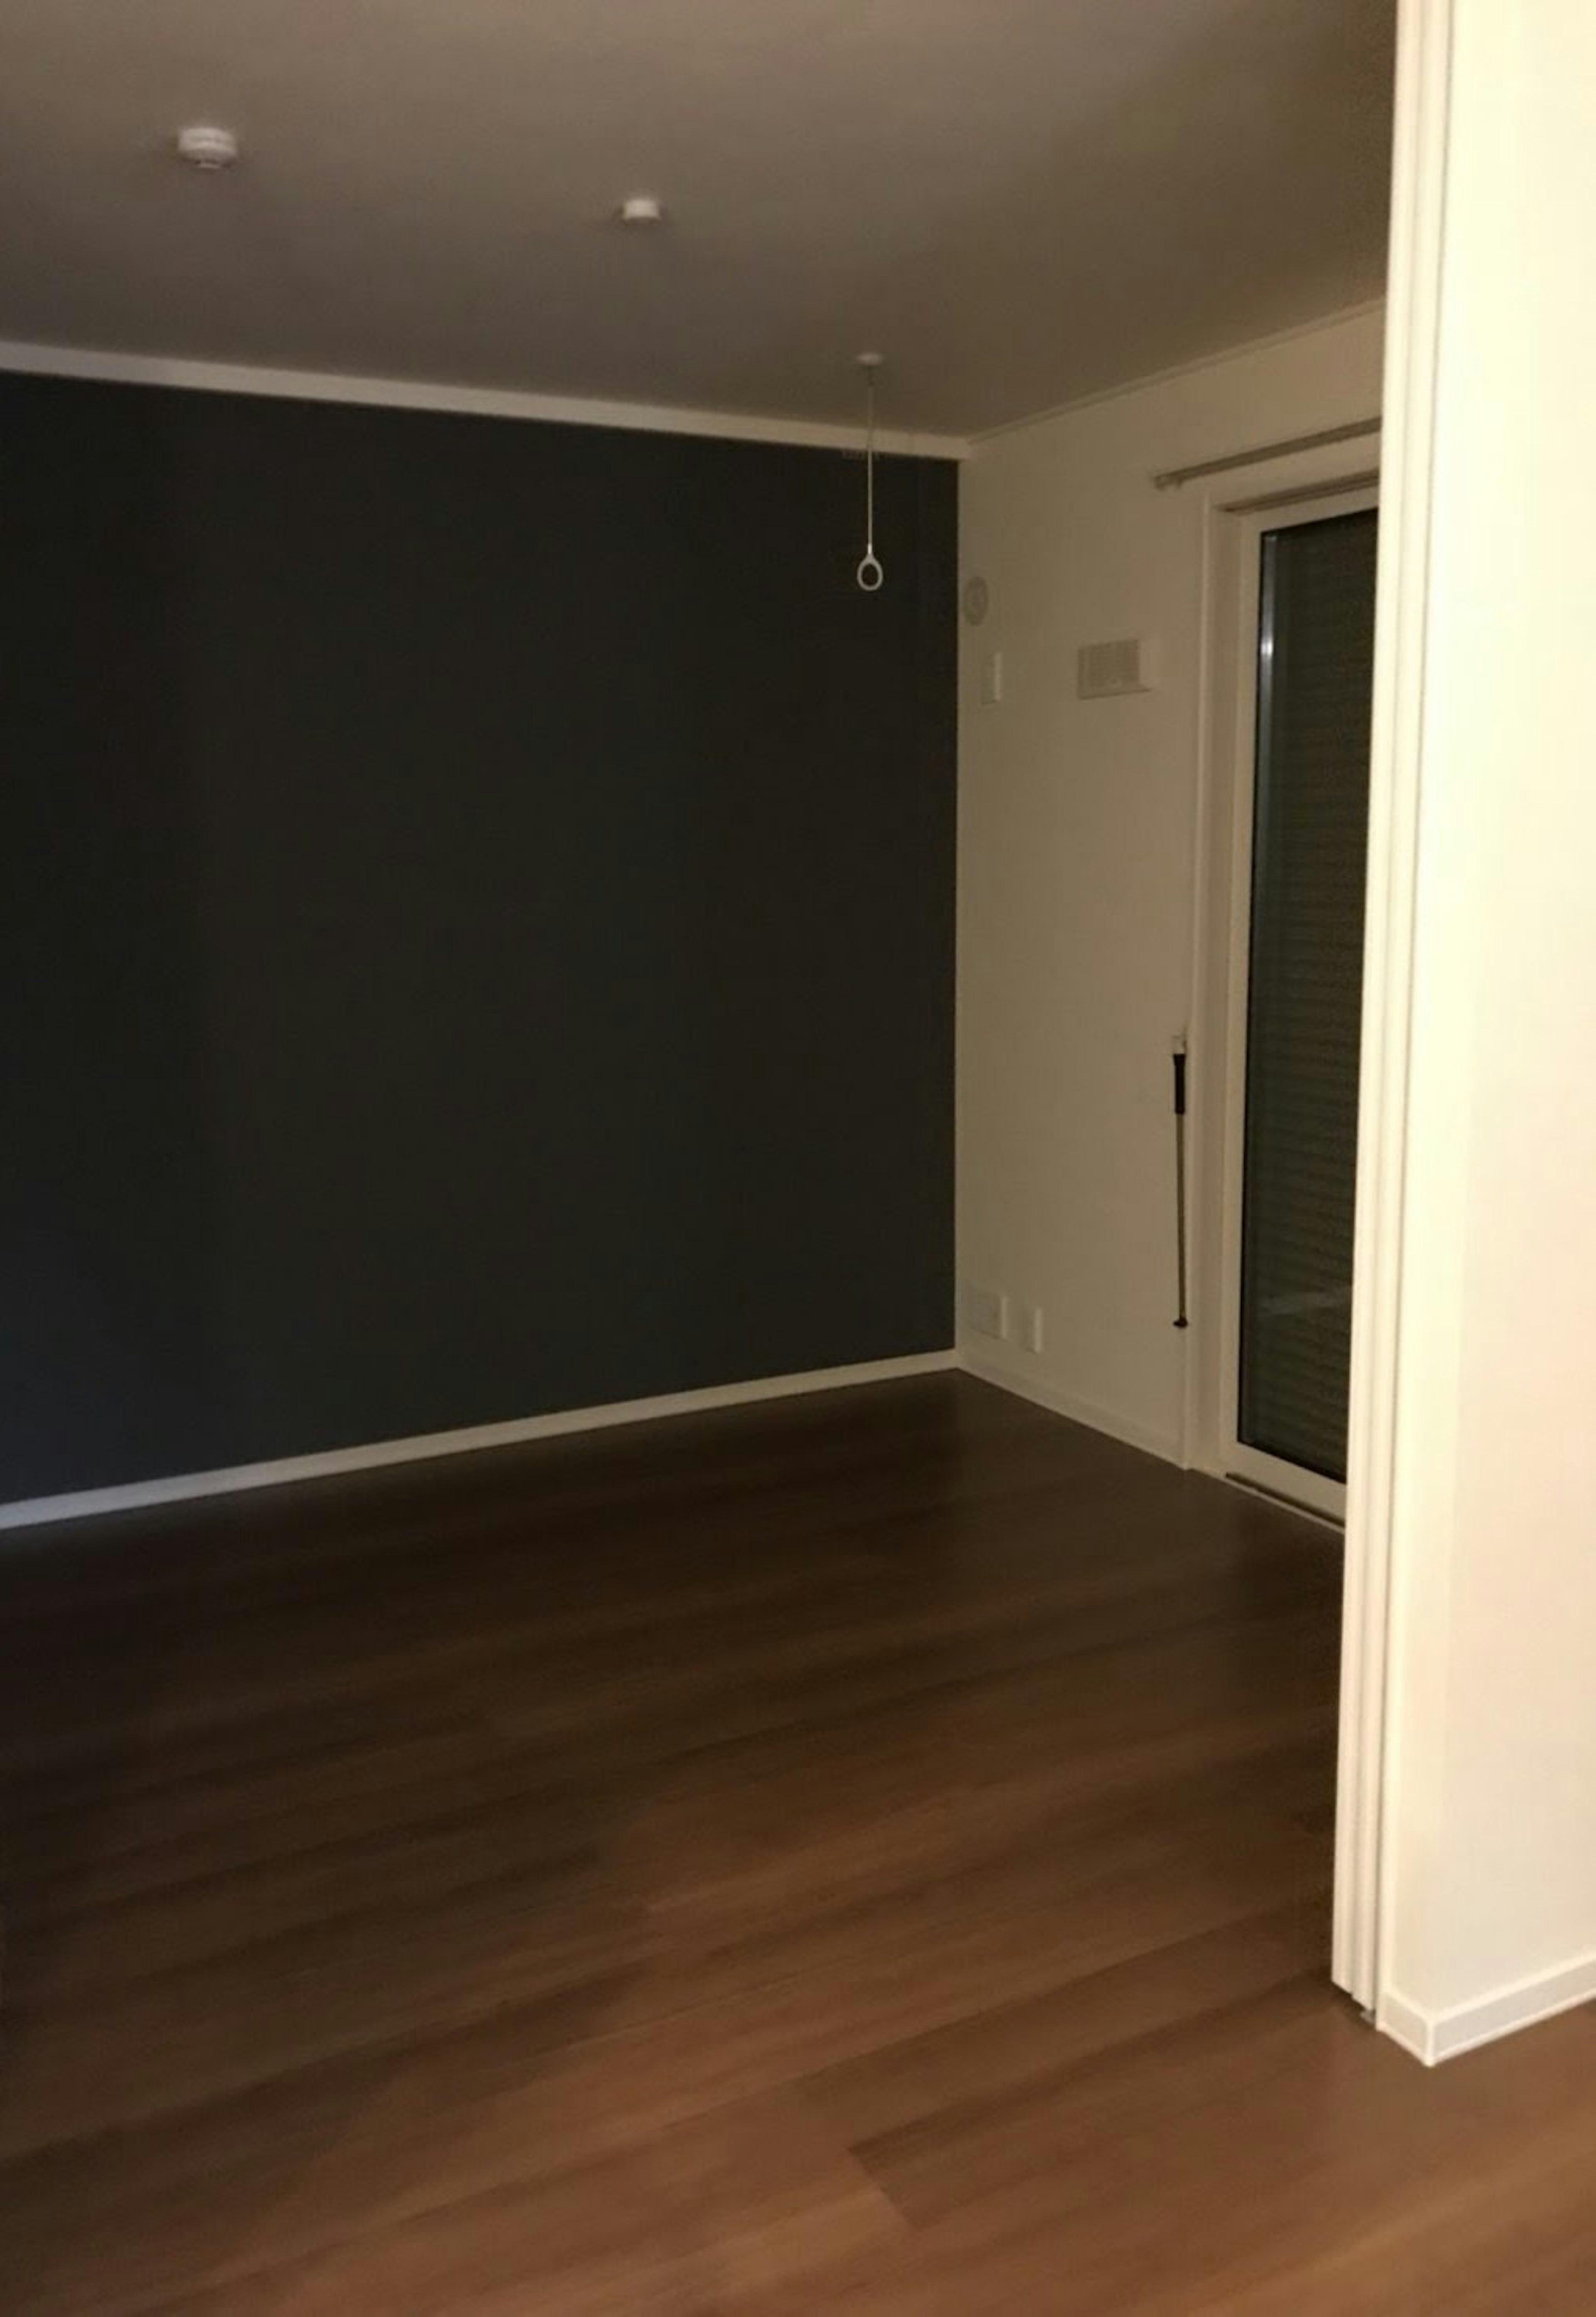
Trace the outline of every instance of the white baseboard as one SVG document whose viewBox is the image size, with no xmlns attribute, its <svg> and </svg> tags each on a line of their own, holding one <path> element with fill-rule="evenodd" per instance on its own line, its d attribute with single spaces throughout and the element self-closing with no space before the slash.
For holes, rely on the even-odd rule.
<svg viewBox="0 0 1596 2317">
<path fill-rule="evenodd" d="M 1596 1999 L 1596 1953 L 1550 1971 L 1511 1984 L 1490 1994 L 1440 2011 L 1428 2011 L 1393 1990 L 1381 1997 L 1376 2010 L 1376 2026 L 1428 2065 L 1433 2065 Z"/>
<path fill-rule="evenodd" d="M 1393 1990 L 1378 1996 L 1375 2020 L 1378 2029 L 1426 2065 L 1434 2065 L 1432 2024 L 1430 2016 Z"/>
<path fill-rule="evenodd" d="M 1099 1406 L 1070 1394 L 1035 1368 L 1013 1368 L 984 1348 L 984 1339 L 960 1337 L 957 1364 L 970 1374 L 1070 1419 L 1170 1463 L 1181 1463 L 1179 1442 L 1175 1436 L 1160 1433 Z"/>
<path fill-rule="evenodd" d="M 947 1371 L 959 1364 L 952 1348 L 928 1354 L 906 1355 L 816 1371 L 776 1376 L 190 1474 L 42 1497 L 0 1505 L 0 1530 L 29 1527 L 511 1445 L 632 1423 Z"/>
</svg>

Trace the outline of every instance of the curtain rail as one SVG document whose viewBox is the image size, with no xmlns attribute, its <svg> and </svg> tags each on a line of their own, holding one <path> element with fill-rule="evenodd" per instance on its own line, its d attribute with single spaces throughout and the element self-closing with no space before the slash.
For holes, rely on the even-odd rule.
<svg viewBox="0 0 1596 2317">
<path fill-rule="evenodd" d="M 1382 425 L 1378 416 L 1288 439 L 1277 441 L 1230 454 L 1155 473 L 1151 479 L 1154 488 L 1161 491 L 1177 488 L 1192 480 L 1237 470 L 1262 461 L 1377 434 Z"/>
</svg>

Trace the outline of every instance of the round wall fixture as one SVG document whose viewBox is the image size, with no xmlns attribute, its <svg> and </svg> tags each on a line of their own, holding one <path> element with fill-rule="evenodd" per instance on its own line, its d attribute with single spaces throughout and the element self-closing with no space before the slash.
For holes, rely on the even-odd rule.
<svg viewBox="0 0 1596 2317">
<path fill-rule="evenodd" d="M 983 577 L 973 576 L 965 582 L 962 597 L 964 615 L 967 622 L 973 626 L 979 626 L 987 618 L 991 600 L 989 585 Z"/>
<path fill-rule="evenodd" d="M 238 158 L 239 148 L 237 136 L 228 129 L 208 124 L 194 124 L 178 130 L 175 141 L 176 155 L 185 163 L 202 171 L 213 172 L 224 170 L 233 166 Z"/>
</svg>

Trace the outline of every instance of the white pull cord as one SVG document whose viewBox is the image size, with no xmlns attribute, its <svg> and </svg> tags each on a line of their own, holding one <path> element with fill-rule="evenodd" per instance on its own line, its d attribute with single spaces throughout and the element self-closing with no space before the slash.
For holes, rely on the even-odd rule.
<svg viewBox="0 0 1596 2317">
<path fill-rule="evenodd" d="M 865 354 L 859 358 L 866 380 L 866 428 L 865 449 L 866 483 L 866 533 L 865 550 L 855 574 L 858 587 L 866 594 L 879 591 L 884 581 L 884 570 L 874 551 L 875 380 L 882 358 L 877 354 Z"/>
</svg>

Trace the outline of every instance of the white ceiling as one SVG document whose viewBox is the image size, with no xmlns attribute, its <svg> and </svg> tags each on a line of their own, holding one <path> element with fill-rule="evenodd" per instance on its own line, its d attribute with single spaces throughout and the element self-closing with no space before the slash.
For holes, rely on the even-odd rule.
<svg viewBox="0 0 1596 2317">
<path fill-rule="evenodd" d="M 826 419 L 857 414 L 856 351 L 883 350 L 883 421 L 966 434 L 1375 296 L 1383 283 L 1394 0 L 4 0 L 0 8 L 0 337 Z M 196 119 L 236 128 L 246 157 L 230 176 L 200 177 L 169 158 L 170 132 Z M 664 232 L 629 236 L 605 219 L 631 191 L 659 192 L 671 211 Z"/>
</svg>

